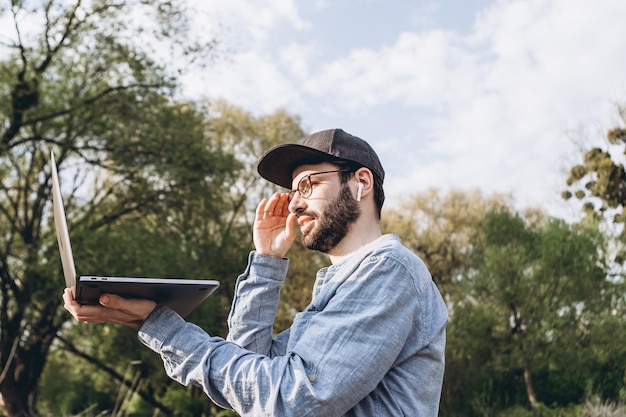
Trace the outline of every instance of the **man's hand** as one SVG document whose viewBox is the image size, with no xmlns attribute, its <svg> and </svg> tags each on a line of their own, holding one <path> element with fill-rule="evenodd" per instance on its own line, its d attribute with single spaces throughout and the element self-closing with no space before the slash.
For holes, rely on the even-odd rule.
<svg viewBox="0 0 626 417">
<path fill-rule="evenodd" d="M 66 288 L 63 295 L 64 304 L 64 308 L 69 311 L 76 320 L 87 323 L 101 323 L 105 322 L 119 324 L 137 330 L 139 330 L 151 312 L 155 309 L 157 304 L 153 301 L 140 299 L 128 299 L 112 294 L 105 294 L 100 297 L 98 305 L 83 305 L 75 301 L 71 289 Z"/>
<path fill-rule="evenodd" d="M 253 234 L 253 238 L 256 250 L 260 254 L 277 257 L 281 258 L 285 256 L 288 250 L 294 241 L 296 236 L 296 214 L 290 213 L 288 208 L 289 204 L 287 193 L 276 193 L 268 199 L 263 199 L 257 207 Z"/>
</svg>

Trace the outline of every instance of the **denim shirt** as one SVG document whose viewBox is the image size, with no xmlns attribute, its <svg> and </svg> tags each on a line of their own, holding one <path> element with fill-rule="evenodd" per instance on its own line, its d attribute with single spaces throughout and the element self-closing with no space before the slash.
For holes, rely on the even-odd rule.
<svg viewBox="0 0 626 417">
<path fill-rule="evenodd" d="M 444 302 L 423 262 L 405 247 L 396 235 L 384 235 L 347 259 L 318 272 L 311 304 L 295 317 L 291 328 L 273 338 L 272 327 L 278 305 L 280 289 L 287 273 L 288 261 L 251 252 L 246 270 L 237 280 L 236 292 L 228 322 L 229 334 L 226 340 L 211 336 L 165 307 L 157 307 L 139 331 L 139 338 L 144 344 L 160 354 L 169 377 L 185 385 L 196 384 L 218 405 L 235 410 L 243 416 L 294 417 L 323 416 L 389 416 L 436 417 L 438 412 L 444 368 L 445 330 L 448 316 Z"/>
</svg>

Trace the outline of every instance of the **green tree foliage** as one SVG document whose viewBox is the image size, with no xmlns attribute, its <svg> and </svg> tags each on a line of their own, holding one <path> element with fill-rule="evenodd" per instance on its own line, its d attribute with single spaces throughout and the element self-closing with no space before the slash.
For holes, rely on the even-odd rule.
<svg viewBox="0 0 626 417">
<path fill-rule="evenodd" d="M 197 187 L 187 182 L 189 189 L 178 188 L 177 194 L 159 204 L 159 209 L 131 214 L 99 228 L 97 233 L 85 233 L 80 236 L 79 262 L 92 266 L 94 273 L 143 276 L 178 276 L 211 278 L 221 280 L 221 288 L 190 315 L 189 319 L 214 335 L 225 336 L 227 331 L 225 327 L 236 276 L 243 270 L 248 252 L 252 249 L 251 229 L 255 204 L 261 196 L 272 192 L 264 181 L 260 182 L 256 173 L 256 161 L 261 147 L 301 138 L 305 135 L 298 126 L 298 119 L 283 111 L 257 118 L 222 101 L 208 106 L 197 126 L 204 126 L 204 143 L 211 148 L 219 149 L 228 161 L 231 154 L 237 174 L 202 176 L 202 185 Z M 114 409 L 122 383 L 121 375 L 130 362 L 142 362 L 136 369 L 140 374 L 141 388 L 136 395 L 142 399 L 133 403 L 135 412 L 151 413 L 155 408 L 168 415 L 213 415 L 215 406 L 195 387 L 184 388 L 170 381 L 163 372 L 160 358 L 140 345 L 132 333 L 115 326 L 85 326 L 79 324 L 63 331 L 61 349 L 52 351 L 55 363 L 68 356 L 79 354 L 82 366 L 69 371 L 62 381 L 91 381 L 87 388 L 81 386 L 78 391 L 85 395 L 71 398 L 59 398 L 63 393 L 48 375 L 59 373 L 56 367 L 48 367 L 41 405 L 52 414 L 71 411 L 75 413 L 90 407 L 100 410 Z M 191 167 L 191 172 L 185 173 L 186 159 L 171 166 L 183 175 L 195 175 L 199 172 L 211 172 L 211 168 Z M 287 312 L 296 301 L 288 292 L 283 294 L 283 304 Z M 64 409 L 55 408 L 62 403 Z"/>
<path fill-rule="evenodd" d="M 473 403 L 475 415 L 480 415 L 481 407 L 503 407 L 522 404 L 520 395 L 523 391 L 532 410 L 537 413 L 543 402 L 563 405 L 582 400 L 586 388 L 588 367 L 595 348 L 590 345 L 595 321 L 611 304 L 613 288 L 604 271 L 600 249 L 603 245 L 600 234 L 592 229 L 570 225 L 554 218 L 534 223 L 506 209 L 488 213 L 483 226 L 484 241 L 472 270 L 462 281 L 464 297 L 454 304 L 449 330 L 450 360 L 463 368 L 455 373 L 459 379 L 451 383 Z M 581 364 L 572 368 L 571 363 Z M 553 388 L 558 381 L 559 389 Z"/>
<path fill-rule="evenodd" d="M 174 203 L 179 191 L 199 190 L 208 179 L 233 174 L 234 160 L 218 150 L 205 147 L 202 117 L 193 109 L 172 102 L 176 80 L 172 76 L 179 68 L 166 67 L 148 55 L 156 44 L 168 43 L 183 67 L 197 53 L 211 55 L 212 41 L 202 46 L 186 35 L 185 14 L 167 1 L 117 2 L 98 0 L 91 2 L 13 2 L 0 6 L 0 13 L 12 15 L 15 29 L 11 42 L 2 44 L 4 55 L 0 67 L 0 90 L 7 99 L 0 102 L 0 196 L 0 392 L 6 416 L 35 415 L 39 379 L 55 336 L 67 318 L 60 308 L 58 253 L 49 215 L 50 183 L 48 164 L 50 149 L 55 151 L 63 183 L 73 236 L 80 247 L 81 238 L 132 214 L 162 212 L 165 201 Z M 93 270 L 93 259 L 79 255 L 78 266 Z M 175 168 L 180 167 L 205 167 L 204 176 Z M 142 27 L 133 22 L 138 14 L 149 17 L 147 26 Z"/>
<path fill-rule="evenodd" d="M 607 131 L 605 148 L 595 147 L 585 152 L 581 163 L 571 167 L 567 182 L 567 189 L 562 192 L 562 198 L 567 199 L 575 198 L 583 202 L 583 210 L 590 221 L 606 221 L 610 225 L 618 225 L 620 245 L 614 250 L 616 263 L 622 265 L 626 260 L 626 251 L 624 244 L 626 237 L 624 226 L 626 222 L 626 172 L 624 166 L 624 155 L 626 155 L 626 106 L 619 105 L 617 111 L 620 121 L 617 126 Z"/>
<path fill-rule="evenodd" d="M 228 196 L 233 217 L 226 224 L 234 224 L 245 222 L 248 226 L 245 236 L 241 236 L 241 240 L 249 241 L 256 205 L 262 199 L 277 191 L 282 192 L 287 191 L 260 179 L 256 169 L 257 158 L 265 151 L 276 144 L 301 140 L 306 135 L 299 125 L 300 119 L 281 110 L 266 116 L 255 118 L 244 110 L 233 107 L 222 101 L 217 101 L 208 104 L 206 108 L 207 116 L 210 120 L 210 130 L 223 150 L 232 153 L 243 166 L 238 175 L 237 182 L 228 186 L 231 192 Z M 287 279 L 282 289 L 275 327 L 276 333 L 289 327 L 296 313 L 303 310 L 309 304 L 316 270 L 329 264 L 327 256 L 319 253 L 307 251 L 297 241 L 289 251 L 290 265 Z M 231 266 L 239 269 L 243 264 L 240 257 L 236 258 L 231 257 L 224 260 L 233 259 L 237 262 Z M 232 291 L 235 287 L 231 285 L 227 291 Z"/>
<path fill-rule="evenodd" d="M 385 232 L 399 234 L 402 238 L 404 243 L 424 260 L 440 290 L 445 294 L 455 293 L 457 287 L 454 283 L 467 272 L 473 251 L 475 240 L 486 212 L 490 210 L 510 204 L 509 196 L 495 194 L 487 198 L 478 190 L 470 192 L 453 191 L 443 196 L 439 190 L 430 189 L 405 199 L 397 208 L 387 210 L 382 218 L 382 227 Z"/>
<path fill-rule="evenodd" d="M 609 246 L 603 235 L 590 222 L 575 226 L 547 216 L 538 209 L 529 209 L 517 214 L 506 195 L 483 196 L 480 192 L 454 191 L 446 194 L 433 189 L 407 198 L 398 208 L 387 208 L 383 216 L 384 231 L 398 233 L 405 243 L 424 259 L 446 299 L 450 313 L 444 382 L 440 415 L 446 416 L 530 415 L 529 393 L 536 403 L 535 414 L 549 407 L 564 407 L 569 404 L 580 404 L 595 395 L 614 402 L 623 396 L 625 384 L 624 343 L 618 335 L 624 331 L 623 286 L 606 270 L 605 257 Z"/>
<path fill-rule="evenodd" d="M 221 240 L 219 244 L 225 252 L 221 255 L 222 263 L 227 268 L 221 277 L 228 278 L 233 270 L 240 270 L 245 263 L 243 256 L 226 252 L 230 247 L 237 248 L 244 242 L 248 244 L 247 248 L 251 248 L 252 240 L 251 233 L 256 204 L 273 192 L 281 191 L 266 181 L 261 181 L 256 169 L 257 160 L 263 152 L 272 146 L 280 143 L 297 141 L 306 136 L 299 124 L 299 118 L 281 109 L 272 114 L 256 117 L 240 108 L 234 107 L 223 101 L 209 102 L 204 108 L 205 118 L 210 121 L 207 125 L 207 132 L 215 141 L 217 147 L 235 158 L 240 168 L 235 179 L 231 181 L 224 181 L 222 185 L 221 198 L 227 205 L 226 210 L 227 214 L 222 220 L 219 232 L 215 235 Z M 191 226 L 188 230 L 194 230 L 202 236 L 211 231 Z M 232 297 L 233 285 L 229 285 L 227 289 Z M 199 222 L 203 221 L 204 216 L 199 215 Z"/>
</svg>

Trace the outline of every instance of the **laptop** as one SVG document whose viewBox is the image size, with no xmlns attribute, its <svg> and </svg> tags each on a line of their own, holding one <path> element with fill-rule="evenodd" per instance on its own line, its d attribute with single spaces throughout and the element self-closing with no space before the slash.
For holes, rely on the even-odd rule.
<svg viewBox="0 0 626 417">
<path fill-rule="evenodd" d="M 53 214 L 59 248 L 66 287 L 71 288 L 75 299 L 82 304 L 97 304 L 101 294 L 109 293 L 119 295 L 126 298 L 132 298 L 151 299 L 174 310 L 183 317 L 187 316 L 202 302 L 219 287 L 219 281 L 213 280 L 170 278 L 143 278 L 92 276 L 77 276 L 61 194 L 56 164 L 53 152 L 51 152 L 52 189 L 53 199 Z"/>
</svg>

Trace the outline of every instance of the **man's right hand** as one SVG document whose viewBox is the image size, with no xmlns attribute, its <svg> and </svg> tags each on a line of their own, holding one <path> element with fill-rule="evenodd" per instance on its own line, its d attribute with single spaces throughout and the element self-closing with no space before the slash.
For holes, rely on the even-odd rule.
<svg viewBox="0 0 626 417">
<path fill-rule="evenodd" d="M 150 300 L 136 299 L 128 299 L 112 294 L 105 294 L 100 297 L 99 304 L 93 305 L 84 305 L 77 302 L 74 298 L 71 289 L 66 288 L 63 295 L 64 304 L 64 308 L 69 311 L 76 320 L 87 323 L 103 323 L 105 322 L 119 324 L 137 330 L 139 330 L 147 318 L 156 307 L 156 303 Z"/>
<path fill-rule="evenodd" d="M 287 193 L 276 193 L 268 199 L 263 199 L 257 207 L 253 233 L 253 239 L 256 250 L 259 254 L 283 258 L 294 241 L 296 236 L 296 214 L 290 213 L 288 208 L 289 204 Z"/>
</svg>

